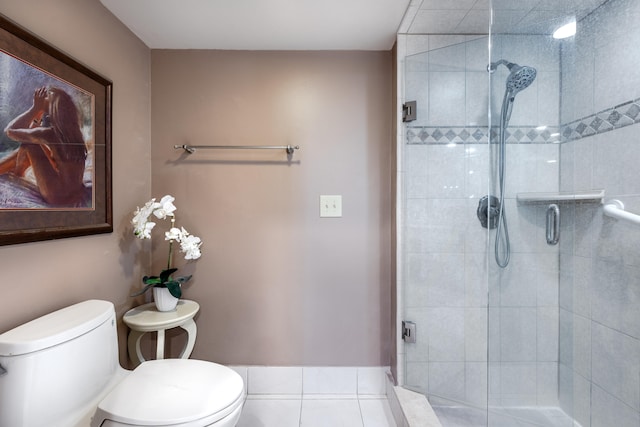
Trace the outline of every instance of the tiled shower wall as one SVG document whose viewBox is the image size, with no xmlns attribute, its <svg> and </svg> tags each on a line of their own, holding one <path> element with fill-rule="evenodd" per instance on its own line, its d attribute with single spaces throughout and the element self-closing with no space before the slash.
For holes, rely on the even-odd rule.
<svg viewBox="0 0 640 427">
<path fill-rule="evenodd" d="M 518 94 L 512 116 L 507 157 L 506 207 L 512 244 L 512 261 L 507 269 L 498 271 L 487 243 L 487 231 L 481 227 L 476 216 L 478 200 L 489 192 L 489 164 L 492 154 L 487 143 L 488 84 L 488 38 L 465 36 L 402 36 L 399 51 L 406 50 L 404 81 L 406 100 L 418 100 L 418 119 L 405 128 L 401 171 L 404 184 L 403 279 L 404 319 L 417 322 L 417 343 L 404 345 L 406 368 L 404 385 L 426 393 L 434 404 L 459 401 L 484 407 L 488 398 L 491 405 L 557 404 L 558 340 L 558 248 L 545 245 L 542 207 L 516 205 L 515 197 L 518 192 L 558 191 L 558 144 L 559 46 L 548 42 L 548 38 L 533 36 L 499 36 L 493 38 L 492 60 L 500 58 L 536 67 L 539 76 L 530 88 Z M 493 76 L 492 110 L 499 112 L 507 71 L 501 67 Z M 487 275 L 492 286 L 490 302 L 487 291 Z M 488 319 L 491 345 L 487 354 Z M 487 397 L 487 365 L 491 372 Z"/>
<path fill-rule="evenodd" d="M 600 205 L 586 204 L 565 209 L 563 232 L 567 238 L 561 239 L 560 343 L 560 400 L 562 408 L 584 427 L 636 427 L 640 425 L 640 226 L 604 216 Z M 561 186 L 563 190 L 604 188 L 607 198 L 621 199 L 628 211 L 640 214 L 640 104 L 632 101 L 640 97 L 640 2 L 632 0 L 612 0 L 579 24 L 575 41 L 562 46 L 562 123 L 570 123 L 572 140 L 561 145 Z"/>
</svg>

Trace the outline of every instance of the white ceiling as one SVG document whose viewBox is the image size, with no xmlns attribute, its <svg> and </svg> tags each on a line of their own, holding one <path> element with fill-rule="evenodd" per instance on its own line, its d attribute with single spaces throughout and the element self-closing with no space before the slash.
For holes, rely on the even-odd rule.
<svg viewBox="0 0 640 427">
<path fill-rule="evenodd" d="M 291 50 L 387 50 L 391 48 L 398 32 L 413 34 L 487 34 L 490 17 L 489 0 L 99 0 L 151 49 Z M 578 20 L 607 0 L 492 0 L 494 32 L 549 34 L 558 26 L 573 18 Z"/>
<path fill-rule="evenodd" d="M 393 46 L 398 28 L 410 0 L 99 0 L 151 49 L 216 49 L 239 50 L 388 50 Z"/>
</svg>

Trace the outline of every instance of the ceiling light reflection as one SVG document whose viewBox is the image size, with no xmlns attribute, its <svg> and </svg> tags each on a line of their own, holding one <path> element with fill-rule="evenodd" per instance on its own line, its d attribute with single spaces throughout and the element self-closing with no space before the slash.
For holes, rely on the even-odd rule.
<svg viewBox="0 0 640 427">
<path fill-rule="evenodd" d="M 554 39 L 562 39 L 570 37 L 576 34 L 576 29 L 577 29 L 575 20 L 573 21 L 568 23 L 560 27 L 554 31 L 553 36 Z"/>
</svg>

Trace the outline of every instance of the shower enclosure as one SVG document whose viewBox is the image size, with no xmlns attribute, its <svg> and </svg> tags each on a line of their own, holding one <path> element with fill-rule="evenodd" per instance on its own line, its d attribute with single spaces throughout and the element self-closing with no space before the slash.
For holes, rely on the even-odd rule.
<svg viewBox="0 0 640 427">
<path fill-rule="evenodd" d="M 457 34 L 411 33 L 421 12 L 428 13 L 437 2 L 412 1 L 398 38 L 400 96 L 403 102 L 416 101 L 417 119 L 403 123 L 399 132 L 398 288 L 399 318 L 416 324 L 416 343 L 398 342 L 398 383 L 426 395 L 445 427 L 497 426 L 640 427 L 640 226 L 604 215 L 602 203 L 619 198 L 627 211 L 640 214 L 640 4 L 637 0 L 499 1 L 471 2 L 467 15 L 487 16 L 486 30 Z M 573 18 L 577 23 L 577 34 L 563 39 L 552 38 L 553 30 Z"/>
</svg>

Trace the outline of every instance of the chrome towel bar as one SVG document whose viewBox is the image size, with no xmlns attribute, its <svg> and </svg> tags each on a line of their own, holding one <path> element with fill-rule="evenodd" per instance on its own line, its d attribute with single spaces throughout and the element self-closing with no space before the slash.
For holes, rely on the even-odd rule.
<svg viewBox="0 0 640 427">
<path fill-rule="evenodd" d="M 187 153 L 192 154 L 198 149 L 253 149 L 283 150 L 286 150 L 287 154 L 291 155 L 294 151 L 299 149 L 299 146 L 285 145 L 287 146 L 242 146 L 210 145 L 192 145 L 185 144 L 181 145 L 174 145 L 174 149 L 184 149 Z"/>
</svg>

